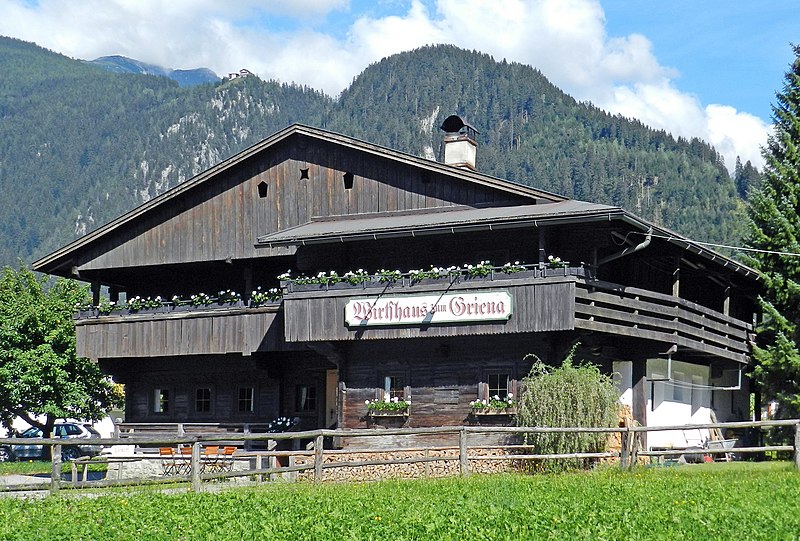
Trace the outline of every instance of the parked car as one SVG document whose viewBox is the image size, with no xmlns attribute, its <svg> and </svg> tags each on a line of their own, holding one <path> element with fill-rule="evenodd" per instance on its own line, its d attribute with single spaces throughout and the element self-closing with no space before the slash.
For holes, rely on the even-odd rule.
<svg viewBox="0 0 800 541">
<path fill-rule="evenodd" d="M 46 457 L 45 445 L 15 443 L 10 445 L 0 446 L 0 462 L 15 460 L 40 460 Z M 73 422 L 59 422 L 53 426 L 52 437 L 66 439 L 84 439 L 101 438 L 100 434 L 89 424 Z M 96 456 L 103 450 L 101 445 L 88 443 L 62 444 L 62 460 L 73 460 L 82 456 Z M 16 437 L 20 439 L 29 438 L 43 438 L 43 432 L 37 427 L 31 427 Z"/>
</svg>

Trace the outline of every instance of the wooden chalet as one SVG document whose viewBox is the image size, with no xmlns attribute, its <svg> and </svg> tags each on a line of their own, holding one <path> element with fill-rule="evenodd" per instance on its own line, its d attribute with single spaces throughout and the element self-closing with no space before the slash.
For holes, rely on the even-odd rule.
<svg viewBox="0 0 800 541">
<path fill-rule="evenodd" d="M 34 270 L 91 282 L 95 306 L 106 287 L 111 300 L 160 297 L 166 301 L 159 308 L 84 314 L 76 320 L 79 354 L 94 360 L 126 388 L 127 423 L 204 422 L 231 424 L 264 423 L 279 416 L 302 419 L 301 428 L 412 426 L 509 423 L 509 414 L 473 411 L 470 402 L 514 393 L 517 381 L 528 373 L 534 356 L 555 364 L 578 342 L 578 358 L 594 362 L 618 379 L 621 399 L 643 425 L 707 422 L 712 411 L 721 421 L 747 418 L 749 385 L 741 370 L 749 363 L 757 275 L 745 266 L 617 207 L 579 201 L 475 172 L 474 149 L 467 148 L 467 162 L 456 166 L 427 160 L 319 129 L 293 125 L 34 263 Z M 484 260 L 497 267 L 516 262 L 528 264 L 523 272 L 507 273 L 498 267 L 484 277 L 453 271 L 441 279 L 360 280 L 357 284 L 303 284 L 276 278 L 290 269 L 293 276 L 335 272 L 422 269 L 477 265 Z M 241 302 L 173 306 L 169 299 L 232 291 L 242 295 Z M 365 403 L 385 396 L 411 399 L 409 409 L 389 415 L 370 414 Z M 285 292 L 280 302 L 247 302 L 251 292 L 280 286 Z M 451 142 L 473 144 L 468 133 L 449 134 Z"/>
</svg>

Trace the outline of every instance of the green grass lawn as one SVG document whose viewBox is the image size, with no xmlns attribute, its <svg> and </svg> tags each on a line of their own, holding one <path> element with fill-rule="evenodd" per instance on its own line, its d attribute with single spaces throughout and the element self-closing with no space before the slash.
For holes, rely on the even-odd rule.
<svg viewBox="0 0 800 541">
<path fill-rule="evenodd" d="M 40 473 L 49 473 L 51 470 L 51 463 L 44 461 L 21 461 L 17 462 L 6 462 L 0 463 L 0 475 L 11 474 L 15 474 L 30 475 Z"/>
<path fill-rule="evenodd" d="M 27 461 L 9 462 L 0 463 L 0 475 L 15 474 L 27 475 L 46 474 L 51 474 L 52 463 L 48 461 L 32 460 Z M 107 464 L 100 463 L 90 464 L 89 471 L 107 471 Z M 64 462 L 62 465 L 62 472 L 67 473 L 71 472 L 71 467 L 69 463 Z M 80 469 L 82 472 L 83 465 Z"/>
<path fill-rule="evenodd" d="M 151 491 L 114 492 L 100 497 L 77 497 L 75 492 L 39 500 L 0 498 L 0 540 L 78 539 L 141 540 L 341 539 L 395 541 L 407 540 L 582 539 L 603 540 L 660 539 L 681 540 L 798 539 L 800 529 L 800 475 L 787 463 L 732 463 L 642 469 L 629 473 L 610 469 L 596 472 L 549 475 L 498 475 L 438 480 L 388 481 L 369 484 L 282 484 L 199 494 L 164 494 Z"/>
</svg>

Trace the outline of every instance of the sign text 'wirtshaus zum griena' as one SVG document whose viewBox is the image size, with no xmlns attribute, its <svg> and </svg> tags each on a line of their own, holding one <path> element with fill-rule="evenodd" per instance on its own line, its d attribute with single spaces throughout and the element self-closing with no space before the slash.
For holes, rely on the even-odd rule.
<svg viewBox="0 0 800 541">
<path fill-rule="evenodd" d="M 345 304 L 345 322 L 347 326 L 355 327 L 387 325 L 423 325 L 441 323 L 459 323 L 508 320 L 512 314 L 512 300 L 508 291 L 492 291 L 490 292 L 453 293 L 422 295 L 387 296 L 353 299 Z"/>
</svg>

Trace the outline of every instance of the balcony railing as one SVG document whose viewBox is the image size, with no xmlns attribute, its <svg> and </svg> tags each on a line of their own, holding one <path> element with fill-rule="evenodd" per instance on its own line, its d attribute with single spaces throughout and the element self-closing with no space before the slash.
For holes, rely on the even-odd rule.
<svg viewBox="0 0 800 541">
<path fill-rule="evenodd" d="M 587 282 L 576 283 L 575 327 L 590 330 L 659 341 L 687 347 L 706 354 L 720 356 L 743 363 L 747 363 L 753 336 L 753 324 L 729 316 L 687 300 L 646 290 L 597 281 Z"/>
</svg>

